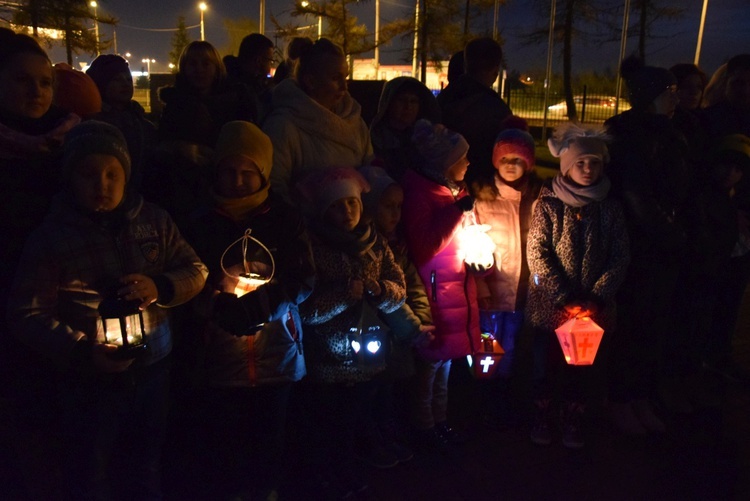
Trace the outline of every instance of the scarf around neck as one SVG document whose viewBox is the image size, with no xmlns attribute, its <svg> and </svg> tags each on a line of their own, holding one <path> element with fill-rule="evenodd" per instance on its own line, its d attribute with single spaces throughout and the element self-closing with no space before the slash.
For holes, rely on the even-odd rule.
<svg viewBox="0 0 750 501">
<path fill-rule="evenodd" d="M 593 185 L 587 186 L 580 186 L 561 174 L 557 174 L 552 181 L 552 186 L 554 194 L 567 205 L 574 207 L 582 207 L 592 202 L 598 202 L 604 200 L 607 196 L 611 186 L 609 178 L 603 175 L 599 182 Z"/>
<path fill-rule="evenodd" d="M 263 206 L 268 199 L 270 184 L 266 180 L 263 186 L 256 192 L 244 197 L 238 198 L 228 198 L 217 195 L 212 188 L 210 194 L 217 208 L 235 222 L 242 222 L 248 219 L 259 207 Z"/>
<path fill-rule="evenodd" d="M 313 223 L 313 230 L 323 243 L 341 251 L 352 257 L 360 258 L 369 253 L 373 258 L 374 256 L 371 250 L 377 239 L 377 231 L 372 223 L 361 223 L 351 231 L 347 231 L 334 227 L 322 220 L 318 220 Z"/>
</svg>

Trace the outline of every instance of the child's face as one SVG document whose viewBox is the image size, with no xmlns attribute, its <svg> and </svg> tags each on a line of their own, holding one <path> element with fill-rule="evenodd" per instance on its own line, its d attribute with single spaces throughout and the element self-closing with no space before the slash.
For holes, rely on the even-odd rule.
<svg viewBox="0 0 750 501">
<path fill-rule="evenodd" d="M 392 184 L 384 191 L 379 201 L 375 218 L 375 223 L 378 230 L 383 234 L 388 235 L 394 232 L 401 218 L 401 210 L 404 198 L 403 189 L 398 185 Z"/>
<path fill-rule="evenodd" d="M 0 108 L 14 115 L 25 118 L 36 119 L 42 117 L 50 108 L 53 98 L 53 70 L 48 60 L 40 54 L 23 53 L 17 55 L 10 60 L 0 72 Z"/>
<path fill-rule="evenodd" d="M 685 109 L 692 110 L 697 109 L 700 105 L 703 94 L 703 82 L 700 76 L 696 74 L 692 74 L 685 77 L 679 84 L 677 92 L 680 106 Z"/>
<path fill-rule="evenodd" d="M 217 77 L 218 71 L 214 60 L 207 53 L 201 52 L 197 52 L 186 57 L 183 72 L 188 83 L 198 91 L 202 93 L 209 93 Z"/>
<path fill-rule="evenodd" d="M 496 169 L 500 177 L 507 182 L 513 182 L 521 178 L 528 167 L 527 162 L 523 157 L 514 153 L 508 153 L 500 158 L 496 166 Z"/>
<path fill-rule="evenodd" d="M 339 199 L 332 203 L 325 212 L 325 220 L 330 224 L 339 229 L 347 231 L 351 231 L 359 224 L 361 216 L 362 208 L 360 199 L 356 197 L 348 197 Z"/>
<path fill-rule="evenodd" d="M 216 188 L 217 194 L 226 198 L 242 198 L 257 192 L 263 186 L 263 178 L 259 170 L 254 161 L 244 156 L 238 155 L 233 155 L 223 159 L 217 167 L 218 171 L 218 176 Z"/>
<path fill-rule="evenodd" d="M 118 159 L 112 155 L 100 154 L 89 154 L 83 158 L 73 170 L 71 182 L 74 198 L 78 205 L 92 212 L 109 212 L 118 207 L 124 197 L 126 182 L 126 178 L 124 168 Z"/>
<path fill-rule="evenodd" d="M 460 182 L 464 179 L 467 169 L 470 164 L 465 154 L 462 157 L 447 169 L 445 175 L 448 180 L 454 182 Z"/>
<path fill-rule="evenodd" d="M 132 77 L 130 72 L 121 72 L 112 79 L 107 85 L 103 98 L 104 101 L 113 105 L 128 105 L 132 99 L 134 91 Z"/>
<path fill-rule="evenodd" d="M 665 90 L 653 101 L 654 113 L 664 115 L 671 118 L 674 114 L 676 106 L 679 102 L 679 98 L 677 92 L 677 85 L 672 85 Z"/>
<path fill-rule="evenodd" d="M 603 170 L 603 162 L 600 157 L 592 155 L 584 155 L 586 156 L 579 157 L 573 165 L 567 175 L 576 183 L 582 186 L 589 186 L 595 184 L 601 177 Z"/>
<path fill-rule="evenodd" d="M 388 108 L 387 115 L 389 125 L 399 130 L 412 126 L 417 120 L 420 110 L 420 101 L 418 96 L 414 93 L 405 91 L 397 94 L 391 101 Z"/>
</svg>

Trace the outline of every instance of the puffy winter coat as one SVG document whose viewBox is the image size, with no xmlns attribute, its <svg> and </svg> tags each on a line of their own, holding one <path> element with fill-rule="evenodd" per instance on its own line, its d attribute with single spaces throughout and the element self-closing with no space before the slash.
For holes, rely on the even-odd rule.
<svg viewBox="0 0 750 501">
<path fill-rule="evenodd" d="M 407 171 L 403 180 L 405 196 L 402 212 L 405 233 L 410 253 L 426 287 L 436 330 L 433 342 L 428 346 L 419 350 L 419 355 L 428 360 L 445 360 L 461 357 L 470 354 L 474 347 L 479 348 L 480 334 L 475 281 L 468 275 L 460 253 L 460 247 L 457 235 L 464 221 L 464 214 L 455 204 L 456 200 L 466 194 L 463 190 L 456 195 L 447 187 L 431 181 L 414 171 Z"/>
<path fill-rule="evenodd" d="M 533 173 L 528 175 L 528 181 L 518 190 L 508 185 L 495 176 L 493 185 L 483 185 L 477 182 L 472 186 L 476 195 L 475 210 L 478 223 L 490 225 L 489 235 L 495 244 L 494 258 L 496 263 L 488 274 L 476 277 L 480 308 L 487 310 L 510 312 L 523 310 L 525 306 L 529 274 L 526 256 L 527 237 L 536 200 L 543 184 Z"/>
<path fill-rule="evenodd" d="M 188 238 L 209 269 L 209 276 L 203 293 L 196 299 L 195 308 L 201 319 L 203 339 L 204 367 L 207 384 L 215 386 L 242 386 L 300 380 L 306 373 L 302 347 L 302 324 L 299 314 L 299 304 L 309 296 L 313 289 L 315 273 L 309 239 L 298 211 L 279 199 L 272 196 L 268 203 L 264 204 L 244 222 L 238 223 L 216 209 L 203 211 L 195 216 L 188 232 Z M 221 267 L 221 257 L 225 250 L 242 236 L 247 228 L 252 230 L 251 235 L 265 245 L 274 257 L 275 271 L 273 279 L 252 294 L 263 294 L 268 300 L 270 312 L 261 329 L 255 335 L 238 337 L 222 329 L 212 321 L 212 298 L 219 292 L 233 293 L 236 282 L 225 275 Z"/>
<path fill-rule="evenodd" d="M 50 213 L 42 225 L 29 237 L 17 274 L 10 301 L 10 320 L 15 323 L 15 333 L 24 343 L 61 365 L 65 365 L 75 343 L 85 338 L 103 341 L 104 331 L 96 309 L 103 298 L 112 297 L 122 285 L 118 280 L 124 275 L 138 273 L 151 277 L 157 285 L 160 299 L 143 311 L 148 351 L 143 363 L 151 364 L 167 356 L 171 351 L 173 340 L 167 308 L 184 303 L 197 294 L 204 286 L 207 270 L 165 211 L 134 196 L 128 203 L 127 208 L 104 224 L 74 208 L 65 192 L 55 199 Z"/>
<path fill-rule="evenodd" d="M 293 79 L 286 79 L 274 87 L 272 95 L 272 109 L 263 124 L 263 131 L 271 138 L 274 149 L 273 167 L 271 175 L 271 184 L 276 192 L 288 199 L 290 188 L 311 172 L 332 167 L 358 167 L 368 162 L 372 156 L 372 149 L 368 127 L 361 117 L 361 106 L 347 93 L 334 112 L 323 107 L 307 95 Z"/>
<path fill-rule="evenodd" d="M 526 315 L 533 326 L 552 331 L 570 318 L 563 306 L 574 301 L 592 301 L 600 306 L 600 312 L 592 318 L 607 332 L 615 326 L 615 294 L 624 280 L 629 262 L 629 242 L 623 212 L 620 203 L 611 197 L 599 202 L 592 202 L 580 208 L 576 208 L 563 203 L 550 188 L 543 187 L 534 214 L 528 237 L 528 260 L 531 273 Z"/>
</svg>

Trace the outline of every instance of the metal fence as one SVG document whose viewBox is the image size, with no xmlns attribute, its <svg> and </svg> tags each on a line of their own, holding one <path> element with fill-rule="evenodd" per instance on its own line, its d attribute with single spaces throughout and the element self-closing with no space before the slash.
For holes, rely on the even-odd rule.
<svg viewBox="0 0 750 501">
<path fill-rule="evenodd" d="M 587 94 L 585 90 L 581 93 L 574 94 L 574 98 L 579 121 L 591 123 L 601 123 L 612 116 L 630 108 L 630 104 L 624 99 L 617 100 L 615 96 Z M 544 92 L 530 92 L 525 89 L 515 89 L 506 94 L 505 99 L 515 114 L 524 118 L 531 123 L 541 124 L 544 117 Z M 560 92 L 551 92 L 547 106 L 547 117 L 549 121 L 556 122 L 564 121 L 568 119 L 567 107 L 564 95 Z"/>
</svg>

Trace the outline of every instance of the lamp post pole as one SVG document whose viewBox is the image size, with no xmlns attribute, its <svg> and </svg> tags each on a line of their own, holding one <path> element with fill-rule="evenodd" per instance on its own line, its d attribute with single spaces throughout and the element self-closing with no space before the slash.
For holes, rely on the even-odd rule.
<svg viewBox="0 0 750 501">
<path fill-rule="evenodd" d="M 98 15 L 98 3 L 92 0 L 89 5 L 94 9 L 95 32 L 96 42 L 96 52 L 97 56 L 100 55 L 100 38 L 99 34 Z"/>
<path fill-rule="evenodd" d="M 204 41 L 205 39 L 204 16 L 204 13 L 207 8 L 207 4 L 205 2 L 201 2 L 198 7 L 199 7 L 200 13 L 200 21 L 201 37 L 201 41 Z"/>
<path fill-rule="evenodd" d="M 702 43 L 703 34 L 708 3 L 708 0 L 704 0 L 703 3 L 701 18 L 699 29 L 696 49 L 694 61 L 694 65 L 698 66 L 699 62 Z"/>
</svg>

